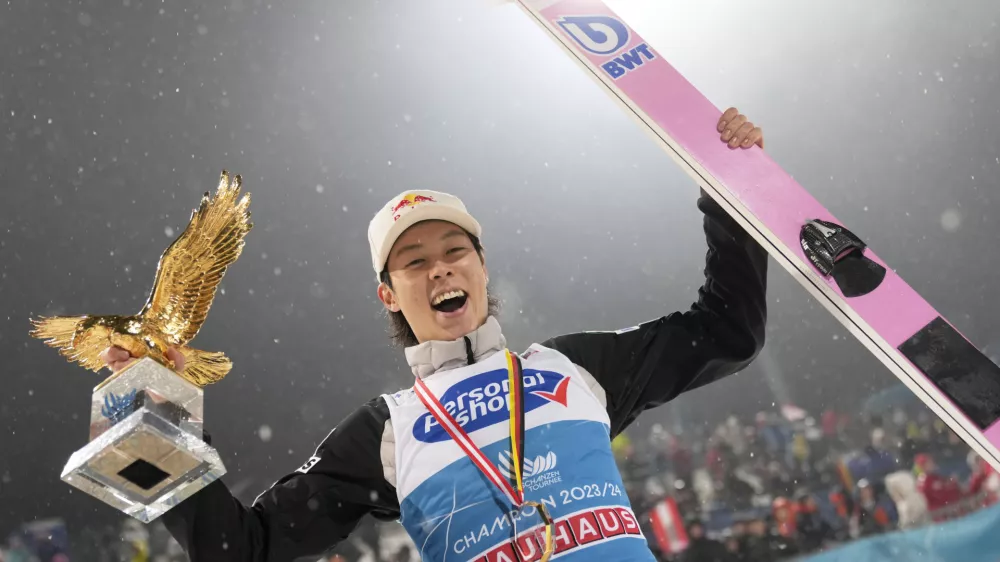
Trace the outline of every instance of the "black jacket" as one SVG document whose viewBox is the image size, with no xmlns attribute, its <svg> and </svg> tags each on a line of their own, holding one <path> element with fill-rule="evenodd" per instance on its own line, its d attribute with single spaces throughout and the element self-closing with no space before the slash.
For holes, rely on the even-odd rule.
<svg viewBox="0 0 1000 562">
<path fill-rule="evenodd" d="M 595 378 L 606 394 L 612 437 L 624 430 L 642 411 L 662 404 L 681 394 L 742 370 L 753 360 L 764 344 L 766 312 L 765 300 L 767 253 L 703 191 L 698 207 L 705 213 L 704 228 L 708 244 L 704 285 L 692 307 L 618 332 L 586 332 L 559 336 L 542 343 L 559 351 Z M 308 473 L 296 471 L 284 476 L 247 507 L 234 498 L 220 480 L 213 483 L 161 516 L 167 527 L 195 562 L 284 562 L 304 557 L 313 560 L 349 535 L 366 513 L 383 520 L 398 519 L 400 509 L 394 488 L 384 476 L 379 450 L 389 412 L 382 397 L 369 401 L 344 419 L 322 442 L 308 463 Z"/>
<path fill-rule="evenodd" d="M 736 557 L 728 551 L 722 543 L 704 537 L 692 539 L 688 547 L 684 550 L 680 556 L 680 562 L 736 562 Z"/>
</svg>

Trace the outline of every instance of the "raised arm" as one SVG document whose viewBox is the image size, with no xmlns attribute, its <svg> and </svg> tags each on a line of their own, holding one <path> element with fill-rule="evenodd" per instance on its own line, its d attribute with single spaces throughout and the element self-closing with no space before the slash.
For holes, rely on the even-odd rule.
<svg viewBox="0 0 1000 562">
<path fill-rule="evenodd" d="M 584 332 L 560 336 L 544 342 L 545 346 L 559 350 L 596 379 L 606 396 L 612 436 L 621 432 L 644 410 L 665 403 L 680 394 L 742 370 L 754 359 L 765 343 L 767 253 L 703 191 L 698 206 L 705 215 L 704 228 L 708 244 L 705 273 L 706 281 L 699 291 L 699 298 L 687 312 L 676 312 L 628 329 L 611 332 Z"/>
</svg>

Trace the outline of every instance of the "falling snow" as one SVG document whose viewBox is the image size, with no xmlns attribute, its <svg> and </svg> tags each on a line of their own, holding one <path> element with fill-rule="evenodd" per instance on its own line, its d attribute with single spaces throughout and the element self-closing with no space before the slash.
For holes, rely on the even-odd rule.
<svg viewBox="0 0 1000 562">
<path fill-rule="evenodd" d="M 961 227 L 962 217 L 958 210 L 954 208 L 949 208 L 942 213 L 940 220 L 942 228 L 948 232 L 955 232 Z"/>
<path fill-rule="evenodd" d="M 272 430 L 270 426 L 265 424 L 266 425 L 261 425 L 258 429 L 257 434 L 260 440 L 265 443 L 270 441 L 272 437 Z"/>
<path fill-rule="evenodd" d="M 46 26 L 7 26 L 18 51 L 0 73 L 12 94 L 0 100 L 14 205 L 0 205 L 0 296 L 10 299 L 8 323 L 0 335 L 14 374 L 3 411 L 15 447 L 65 434 L 51 450 L 74 451 L 90 411 L 61 387 L 87 392 L 87 378 L 40 377 L 59 359 L 25 335 L 28 313 L 124 313 L 142 304 L 163 246 L 155 222 L 170 240 L 183 231 L 188 212 L 222 165 L 243 169 L 259 226 L 219 291 L 204 333 L 193 345 L 228 353 L 237 367 L 209 415 L 220 428 L 219 452 L 234 460 L 231 480 L 248 499 L 280 471 L 296 465 L 280 453 L 307 450 L 364 396 L 398 390 L 406 364 L 385 350 L 384 313 L 373 288 L 365 227 L 387 190 L 436 185 L 459 193 L 489 224 L 491 288 L 504 303 L 502 322 L 512 339 L 548 337 L 554 329 L 606 329 L 668 312 L 698 295 L 704 244 L 690 180 L 668 178 L 669 190 L 649 187 L 675 166 L 635 133 L 604 140 L 615 115 L 589 102 L 597 90 L 576 97 L 568 112 L 536 127 L 529 118 L 564 101 L 557 73 L 534 74 L 546 84 L 528 104 L 489 80 L 524 62 L 510 49 L 487 47 L 491 67 L 469 67 L 467 73 L 421 72 L 425 53 L 448 53 L 447 42 L 504 34 L 446 14 L 433 20 L 443 31 L 431 37 L 399 23 L 407 16 L 391 3 L 377 2 L 349 18 L 340 2 L 304 8 L 247 0 L 186 6 L 161 0 L 67 3 L 60 18 L 44 16 L 46 3 L 22 2 L 25 11 L 35 5 Z M 852 148 L 841 163 L 822 162 L 789 138 L 774 137 L 780 163 L 816 179 L 815 192 L 895 256 L 904 275 L 929 291 L 986 345 L 1000 349 L 987 320 L 998 313 L 987 291 L 996 278 L 990 268 L 961 268 L 959 262 L 995 263 L 997 190 L 990 183 L 1000 168 L 992 133 L 997 121 L 994 104 L 978 103 L 999 80 L 994 25 L 959 14 L 941 50 L 860 53 L 848 78 L 858 92 L 830 89 L 824 69 L 789 85 L 792 100 L 832 107 L 847 100 L 853 106 L 823 140 Z M 716 411 L 742 410 L 740 423 L 775 405 L 768 376 L 781 380 L 813 415 L 828 406 L 856 416 L 857 399 L 898 382 L 787 276 L 776 268 L 767 300 L 776 304 L 766 329 L 776 365 L 757 360 L 744 373 L 687 396 L 647 416 L 684 417 L 685 433 L 718 423 Z M 22 518 L 63 515 L 66 489 L 46 483 L 28 486 L 39 466 L 25 461 L 0 466 L 0 497 L 14 492 L 10 505 L 27 506 Z M 883 45 L 906 45 L 908 35 L 890 25 Z M 467 100 L 488 91 L 491 103 L 471 110 Z M 266 26 L 268 33 L 232 33 L 239 25 Z M 74 494 L 83 516 L 101 508 Z M 649 426 L 636 422 L 629 431 L 643 442 Z M 797 127 L 789 113 L 772 131 Z M 782 117 L 778 101 L 760 111 Z M 314 511 L 328 506 L 312 498 L 304 505 Z M 747 449 L 739 460 L 770 455 Z M 457 79 L 473 89 L 442 87 Z M 578 228 L 604 221 L 608 228 Z M 941 266 L 955 273 L 942 281 Z"/>
</svg>

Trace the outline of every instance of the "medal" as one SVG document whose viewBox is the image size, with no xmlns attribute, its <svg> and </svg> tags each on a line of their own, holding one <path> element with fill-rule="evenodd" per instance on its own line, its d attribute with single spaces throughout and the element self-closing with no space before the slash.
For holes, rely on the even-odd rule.
<svg viewBox="0 0 1000 562">
<path fill-rule="evenodd" d="M 523 487 L 524 441 L 524 383 L 520 358 L 505 349 L 507 362 L 510 441 L 510 450 L 514 475 L 513 481 L 502 474 L 494 464 L 490 462 L 465 431 L 447 411 L 419 377 L 415 381 L 414 389 L 418 397 L 438 423 L 489 480 L 506 496 L 513 506 L 520 510 L 526 507 L 532 507 L 538 512 L 544 526 L 535 532 L 535 537 L 544 550 L 540 562 L 548 562 L 554 550 L 553 537 L 554 523 L 545 505 L 532 501 L 525 501 Z M 517 529 L 515 520 L 511 516 L 515 545 L 517 540 Z"/>
</svg>

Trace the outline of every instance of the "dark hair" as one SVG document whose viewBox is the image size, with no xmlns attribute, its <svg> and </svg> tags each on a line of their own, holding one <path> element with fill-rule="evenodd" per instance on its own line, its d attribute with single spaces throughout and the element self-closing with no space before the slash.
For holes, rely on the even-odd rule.
<svg viewBox="0 0 1000 562">
<path fill-rule="evenodd" d="M 393 344 L 402 347 L 407 347 L 417 345 L 419 341 L 402 312 L 387 311 L 389 323 L 389 335 Z M 492 316 L 499 313 L 501 301 L 497 297 L 493 296 L 487 286 L 488 315 Z M 481 261 L 484 261 L 484 250 L 480 240 L 477 236 L 465 231 Z M 392 284 L 388 269 L 383 269 L 379 276 L 380 281 L 392 289 Z"/>
</svg>

